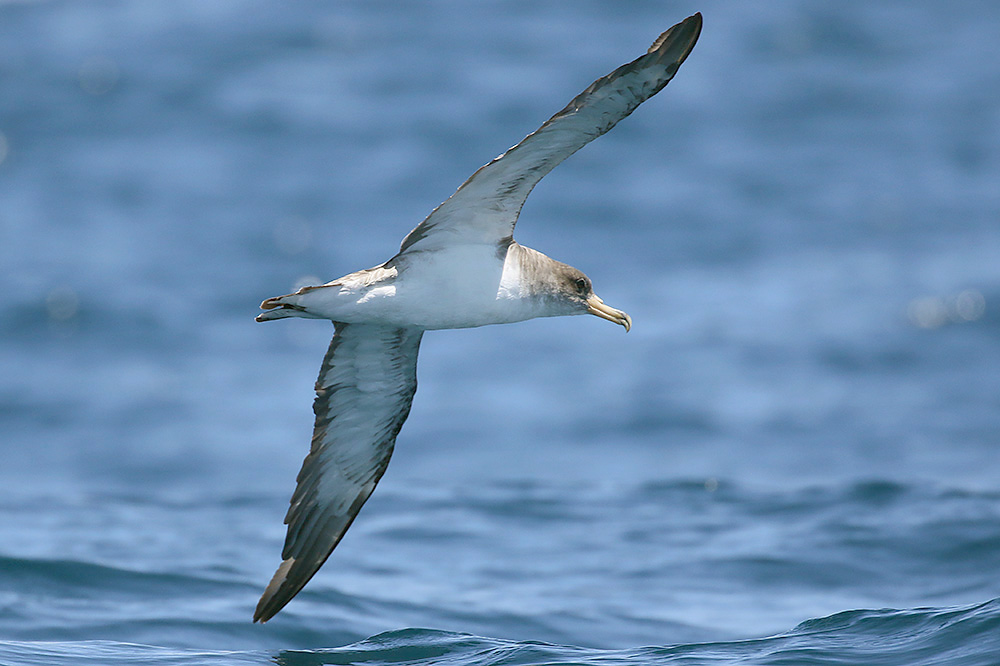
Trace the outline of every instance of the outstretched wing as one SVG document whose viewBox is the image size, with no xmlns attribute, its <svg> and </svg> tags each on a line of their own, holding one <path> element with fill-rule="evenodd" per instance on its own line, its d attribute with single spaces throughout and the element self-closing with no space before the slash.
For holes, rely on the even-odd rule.
<svg viewBox="0 0 1000 666">
<path fill-rule="evenodd" d="M 267 622 L 296 595 L 324 563 L 353 521 L 386 469 L 399 431 L 408 415 L 416 388 L 416 364 L 422 330 L 373 325 L 336 324 L 335 333 L 323 362 L 317 382 L 314 409 L 316 417 L 311 449 L 303 464 L 285 521 L 288 527 L 281 563 L 257 605 L 253 621 Z"/>
<path fill-rule="evenodd" d="M 542 178 L 565 159 L 591 141 L 605 133 L 668 83 L 692 49 L 701 31 L 702 19 L 699 12 L 660 35 L 646 54 L 596 81 L 538 129 L 505 153 L 479 169 L 447 200 L 437 208 L 403 240 L 399 253 L 434 249 L 453 243 L 497 243 L 511 237 L 520 211 L 529 193 Z"/>
</svg>

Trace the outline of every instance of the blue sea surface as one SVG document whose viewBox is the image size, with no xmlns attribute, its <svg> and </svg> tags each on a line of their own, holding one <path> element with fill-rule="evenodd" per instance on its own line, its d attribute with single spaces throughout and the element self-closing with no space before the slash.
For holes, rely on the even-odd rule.
<svg viewBox="0 0 1000 666">
<path fill-rule="evenodd" d="M 997 666 L 1000 657 L 1000 4 L 968 0 L 852 3 L 586 0 L 286 3 L 258 0 L 0 2 L 0 654 L 0 664 L 840 664 Z M 251 624 L 253 606 L 280 560 L 285 508 L 311 437 L 313 382 L 333 327 L 318 321 L 253 322 L 260 300 L 387 260 L 405 234 L 479 166 L 521 139 L 596 78 L 640 54 L 661 31 L 697 10 L 705 14 L 702 38 L 672 84 L 610 132 L 551 173 L 528 199 L 516 238 L 588 273 L 604 300 L 633 316 L 631 333 L 589 316 L 426 334 L 419 363 L 420 388 L 385 478 L 325 567 L 290 605 L 265 626 Z"/>
</svg>

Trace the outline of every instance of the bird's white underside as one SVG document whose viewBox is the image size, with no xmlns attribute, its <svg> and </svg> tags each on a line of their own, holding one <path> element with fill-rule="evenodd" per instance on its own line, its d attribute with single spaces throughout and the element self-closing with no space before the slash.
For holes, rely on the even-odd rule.
<svg viewBox="0 0 1000 666">
<path fill-rule="evenodd" d="M 556 302 L 543 302 L 530 297 L 529 285 L 524 281 L 519 259 L 526 252 L 541 254 L 526 247 L 499 257 L 496 244 L 460 244 L 437 249 L 414 252 L 404 257 L 380 280 L 374 282 L 346 277 L 320 288 L 312 288 L 299 295 L 284 297 L 287 302 L 306 309 L 310 316 L 339 322 L 377 324 L 396 327 L 414 327 L 430 330 L 476 327 L 493 324 L 511 323 L 539 317 L 586 313 L 568 311 L 566 306 Z"/>
</svg>

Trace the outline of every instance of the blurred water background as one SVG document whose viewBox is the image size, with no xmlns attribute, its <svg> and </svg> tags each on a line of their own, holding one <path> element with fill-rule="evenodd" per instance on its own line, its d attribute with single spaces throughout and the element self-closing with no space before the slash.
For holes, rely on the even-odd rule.
<svg viewBox="0 0 1000 666">
<path fill-rule="evenodd" d="M 0 2 L 0 664 L 503 663 L 998 664 L 1000 656 L 1000 4 L 972 0 L 850 3 L 677 1 L 327 2 L 93 0 Z M 530 132 L 594 79 L 642 53 L 660 31 L 700 9 L 706 27 L 691 57 L 667 90 L 547 177 L 525 206 L 517 239 L 587 271 L 605 301 L 633 315 L 631 334 L 595 318 L 556 319 L 425 335 L 415 404 L 382 484 L 325 568 L 290 606 L 265 627 L 250 624 L 253 605 L 279 560 L 285 508 L 310 439 L 312 384 L 333 327 L 319 321 L 252 322 L 261 299 L 385 261 L 405 234 L 477 167 Z"/>
</svg>

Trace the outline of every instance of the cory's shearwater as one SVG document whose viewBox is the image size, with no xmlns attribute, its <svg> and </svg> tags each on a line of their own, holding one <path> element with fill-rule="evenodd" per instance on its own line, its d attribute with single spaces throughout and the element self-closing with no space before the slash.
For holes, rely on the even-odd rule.
<svg viewBox="0 0 1000 666">
<path fill-rule="evenodd" d="M 297 317 L 332 320 L 336 328 L 316 382 L 315 423 L 311 449 L 303 463 L 285 520 L 288 527 L 281 563 L 258 603 L 253 621 L 267 622 L 304 587 L 330 555 L 385 472 L 396 438 L 408 414 L 416 389 L 416 363 L 421 336 L 425 330 L 474 327 L 552 316 L 592 314 L 629 328 L 632 320 L 626 313 L 608 306 L 594 293 L 590 279 L 578 270 L 515 242 L 511 236 L 520 211 L 534 185 L 568 156 L 607 131 L 670 81 L 697 41 L 702 25 L 701 14 L 695 14 L 660 35 L 646 54 L 600 78 L 524 140 L 474 173 L 463 185 L 405 237 L 397 254 L 380 266 L 350 274 L 322 285 L 305 287 L 295 293 L 265 300 L 258 321 Z"/>
</svg>

